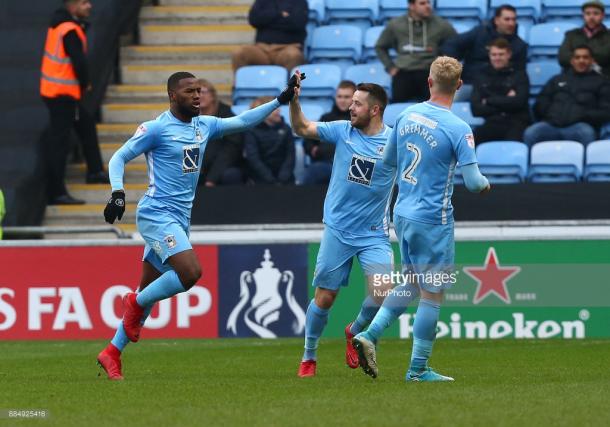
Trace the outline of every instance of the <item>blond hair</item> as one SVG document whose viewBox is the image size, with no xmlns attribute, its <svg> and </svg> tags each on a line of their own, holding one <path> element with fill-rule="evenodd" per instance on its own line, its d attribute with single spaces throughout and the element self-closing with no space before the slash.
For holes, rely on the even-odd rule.
<svg viewBox="0 0 610 427">
<path fill-rule="evenodd" d="M 443 94 L 452 95 L 457 89 L 460 79 L 462 71 L 462 66 L 460 62 L 454 58 L 446 56 L 440 56 L 433 61 L 430 67 L 430 77 L 433 81 L 437 90 Z"/>
</svg>

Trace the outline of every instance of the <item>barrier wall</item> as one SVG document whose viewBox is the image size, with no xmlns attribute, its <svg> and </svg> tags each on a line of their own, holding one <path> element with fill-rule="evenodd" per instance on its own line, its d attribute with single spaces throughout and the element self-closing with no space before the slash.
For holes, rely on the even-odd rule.
<svg viewBox="0 0 610 427">
<path fill-rule="evenodd" d="M 461 241 L 456 243 L 456 285 L 446 293 L 439 324 L 439 336 L 450 338 L 566 338 L 610 337 L 610 240 L 571 240 L 505 241 Z M 319 243 L 293 243 L 289 244 L 262 244 L 194 245 L 204 270 L 202 278 L 192 290 L 155 307 L 142 336 L 149 338 L 278 337 L 303 335 L 307 304 L 313 293 L 311 282 Z M 136 242 L 120 246 L 96 246 L 0 247 L 0 339 L 78 339 L 109 338 L 118 324 L 122 312 L 120 296 L 139 284 L 142 246 Z M 349 286 L 342 289 L 331 313 L 325 336 L 341 337 L 345 325 L 355 317 L 367 290 L 359 264 L 355 261 Z M 386 336 L 410 337 L 415 306 L 387 331 Z M 394 245 L 397 261 L 399 249 Z"/>
</svg>

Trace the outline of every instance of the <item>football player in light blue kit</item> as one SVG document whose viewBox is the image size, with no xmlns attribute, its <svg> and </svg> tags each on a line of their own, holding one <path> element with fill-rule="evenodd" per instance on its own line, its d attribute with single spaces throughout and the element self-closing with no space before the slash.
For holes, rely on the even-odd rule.
<svg viewBox="0 0 610 427">
<path fill-rule="evenodd" d="M 453 381 L 453 378 L 436 373 L 427 365 L 436 335 L 436 328 L 444 289 L 448 289 L 452 284 L 451 273 L 454 261 L 454 238 L 452 196 L 455 167 L 459 162 L 467 189 L 473 192 L 487 192 L 490 188 L 488 180 L 480 174 L 477 164 L 473 134 L 469 126 L 450 111 L 455 92 L 461 85 L 461 64 L 452 57 L 439 57 L 431 64 L 429 78 L 430 100 L 407 108 L 398 117 L 384 153 L 384 162 L 397 167 L 399 193 L 394 210 L 394 223 L 400 247 L 403 272 L 410 273 L 414 280 L 402 283 L 391 291 L 368 328 L 352 340 L 358 352 L 361 366 L 367 374 L 376 377 L 378 372 L 376 361 L 375 346 L 385 329 L 404 312 L 409 303 L 421 294 L 413 328 L 413 346 L 410 367 L 406 375 L 406 381 Z"/>
<path fill-rule="evenodd" d="M 136 215 L 138 229 L 146 243 L 143 258 L 143 271 L 138 293 L 130 292 L 123 297 L 125 311 L 122 320 L 111 343 L 98 355 L 98 361 L 111 379 L 122 379 L 120 354 L 129 341 L 137 342 L 144 322 L 156 302 L 186 291 L 194 285 L 201 276 L 201 269 L 198 259 L 189 242 L 190 215 L 203 157 L 208 140 L 254 127 L 283 103 L 287 103 L 294 94 L 295 76 L 290 80 L 286 89 L 274 100 L 234 117 L 222 119 L 210 116 L 199 116 L 199 106 L 201 87 L 194 75 L 184 72 L 178 72 L 169 77 L 167 87 L 171 107 L 156 119 L 142 124 L 131 139 L 124 144 L 112 157 L 109 163 L 109 171 L 112 188 L 112 196 L 104 211 L 105 220 L 112 224 L 117 219 L 121 219 L 125 209 L 125 197 L 123 182 L 125 164 L 142 154 L 146 156 L 150 186 L 139 202 Z"/>
<path fill-rule="evenodd" d="M 299 89 L 290 104 L 291 121 L 294 132 L 302 137 L 319 139 L 336 144 L 336 148 L 331 177 L 324 206 L 324 219 L 325 227 L 314 274 L 315 297 L 309 304 L 306 315 L 305 349 L 298 373 L 299 377 L 310 377 L 316 374 L 318 341 L 326 324 L 330 309 L 341 287 L 347 285 L 354 255 L 358 258 L 367 276 L 369 292 L 355 321 L 346 326 L 346 363 L 352 368 L 358 368 L 358 357 L 350 342 L 353 336 L 364 328 L 373 318 L 389 288 L 385 283 L 374 283 L 374 274 L 387 274 L 393 270 L 393 255 L 389 240 L 389 206 L 394 185 L 395 169 L 381 160 L 391 129 L 383 124 L 383 112 L 387 103 L 387 95 L 381 86 L 373 84 L 359 84 L 354 94 L 350 108 L 351 121 L 313 122 L 306 119 L 301 111 L 298 99 Z"/>
</svg>

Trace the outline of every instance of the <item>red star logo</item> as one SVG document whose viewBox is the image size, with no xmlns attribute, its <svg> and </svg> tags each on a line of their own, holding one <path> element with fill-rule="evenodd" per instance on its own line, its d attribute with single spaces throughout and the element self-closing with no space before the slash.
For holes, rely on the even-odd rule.
<svg viewBox="0 0 610 427">
<path fill-rule="evenodd" d="M 464 267 L 463 270 L 477 282 L 477 289 L 473 301 L 474 304 L 478 304 L 489 295 L 493 293 L 503 301 L 509 305 L 511 301 L 506 285 L 506 282 L 520 272 L 521 268 L 516 266 L 506 267 L 501 267 L 494 248 L 490 247 L 487 253 L 485 263 L 483 267 Z"/>
</svg>

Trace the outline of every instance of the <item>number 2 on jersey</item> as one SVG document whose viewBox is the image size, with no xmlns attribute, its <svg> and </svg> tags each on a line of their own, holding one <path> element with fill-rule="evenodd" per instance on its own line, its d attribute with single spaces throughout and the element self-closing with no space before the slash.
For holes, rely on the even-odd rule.
<svg viewBox="0 0 610 427">
<path fill-rule="evenodd" d="M 421 160 L 421 152 L 419 148 L 415 144 L 407 142 L 406 146 L 408 150 L 412 152 L 414 156 L 412 161 L 403 174 L 403 179 L 413 185 L 417 185 L 417 178 L 413 176 L 414 172 Z"/>
</svg>

